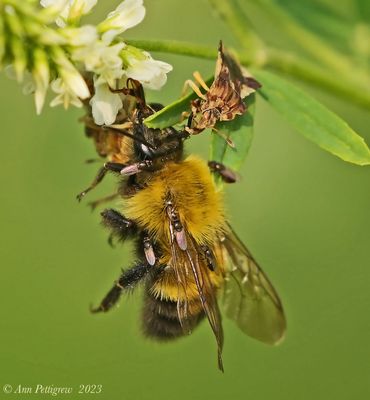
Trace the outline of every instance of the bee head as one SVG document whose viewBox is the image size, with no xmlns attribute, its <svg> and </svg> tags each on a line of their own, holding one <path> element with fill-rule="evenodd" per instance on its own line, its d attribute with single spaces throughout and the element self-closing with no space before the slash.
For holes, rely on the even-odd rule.
<svg viewBox="0 0 370 400">
<path fill-rule="evenodd" d="M 146 127 L 144 124 L 137 124 L 135 127 L 135 136 L 139 137 L 143 140 L 135 142 L 135 149 L 138 159 L 143 160 L 153 160 L 162 159 L 162 161 L 178 160 L 181 158 L 183 151 L 183 139 L 189 135 L 185 132 L 180 132 L 172 127 L 170 127 L 163 129 L 154 129 Z"/>
</svg>

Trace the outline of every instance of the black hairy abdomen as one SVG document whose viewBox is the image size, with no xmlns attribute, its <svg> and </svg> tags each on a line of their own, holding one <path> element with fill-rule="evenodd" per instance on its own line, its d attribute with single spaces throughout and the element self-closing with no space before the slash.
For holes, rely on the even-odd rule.
<svg viewBox="0 0 370 400">
<path fill-rule="evenodd" d="M 190 334 L 191 332 L 199 323 L 204 317 L 204 313 L 202 312 L 195 314 L 189 315 L 183 320 L 181 325 L 178 317 L 177 308 L 177 302 L 169 300 L 161 300 L 160 298 L 156 298 L 148 289 L 146 291 L 142 316 L 142 325 L 144 334 L 148 337 L 161 341 L 166 341 Z"/>
</svg>

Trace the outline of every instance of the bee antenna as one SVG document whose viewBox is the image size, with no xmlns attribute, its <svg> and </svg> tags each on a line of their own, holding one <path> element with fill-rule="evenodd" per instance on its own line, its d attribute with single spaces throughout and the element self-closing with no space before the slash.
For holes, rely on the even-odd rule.
<svg viewBox="0 0 370 400">
<path fill-rule="evenodd" d="M 142 144 L 146 146 L 152 150 L 156 150 L 156 147 L 151 144 L 144 139 L 140 137 L 134 135 L 124 130 L 123 130 L 109 126 L 110 127 L 106 127 L 106 129 L 112 130 L 121 134 L 132 139 L 133 140 Z"/>
</svg>

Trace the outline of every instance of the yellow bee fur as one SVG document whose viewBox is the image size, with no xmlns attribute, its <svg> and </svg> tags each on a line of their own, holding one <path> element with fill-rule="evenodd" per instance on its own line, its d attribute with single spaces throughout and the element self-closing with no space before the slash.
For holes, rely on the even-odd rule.
<svg viewBox="0 0 370 400">
<path fill-rule="evenodd" d="M 201 244 L 212 245 L 217 238 L 217 234 L 225 229 L 225 221 L 222 194 L 216 190 L 207 165 L 203 160 L 194 156 L 190 156 L 180 163 L 171 162 L 165 165 L 161 170 L 154 172 L 147 183 L 147 187 L 125 201 L 123 212 L 125 216 L 133 220 L 142 228 L 148 231 L 154 241 L 158 241 L 163 245 L 170 243 L 170 236 L 168 224 L 164 223 L 168 218 L 166 212 L 166 201 L 171 200 L 179 214 L 180 219 L 186 231 L 190 233 L 196 243 Z"/>
<path fill-rule="evenodd" d="M 161 170 L 154 172 L 146 183 L 146 187 L 125 201 L 123 212 L 127 217 L 135 221 L 141 229 L 148 231 L 154 242 L 160 243 L 162 249 L 166 249 L 159 265 L 169 264 L 171 252 L 169 246 L 171 241 L 168 218 L 166 208 L 166 202 L 170 200 L 179 214 L 179 218 L 185 229 L 198 245 L 203 245 L 212 248 L 225 229 L 225 220 L 222 193 L 216 190 L 210 173 L 207 164 L 199 158 L 194 156 L 190 156 L 180 163 L 168 162 Z M 186 292 L 179 287 L 177 278 L 172 269 L 168 269 L 156 282 L 151 290 L 155 297 L 171 300 L 198 299 L 195 303 L 197 310 L 200 306 L 199 301 L 199 293 L 193 275 L 190 271 L 187 280 Z M 221 271 L 214 272 L 204 265 L 213 284 L 218 288 L 222 280 Z M 204 260 L 198 261 L 205 264 Z"/>
</svg>

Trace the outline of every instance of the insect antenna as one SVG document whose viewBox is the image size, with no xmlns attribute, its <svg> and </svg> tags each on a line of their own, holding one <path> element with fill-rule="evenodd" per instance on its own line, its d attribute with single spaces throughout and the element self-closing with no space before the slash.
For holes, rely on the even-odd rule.
<svg viewBox="0 0 370 400">
<path fill-rule="evenodd" d="M 110 130 L 112 130 L 123 135 L 132 139 L 132 140 L 137 142 L 146 146 L 152 150 L 156 150 L 156 147 L 151 144 L 144 139 L 136 135 L 132 134 L 125 130 L 120 129 L 117 127 L 112 126 L 108 126 L 103 129 Z"/>
</svg>

